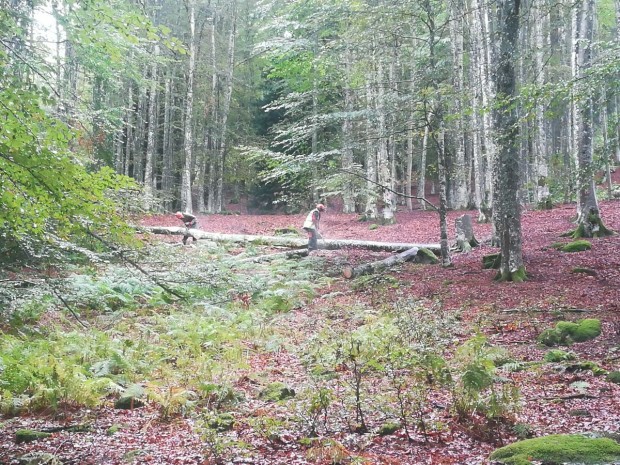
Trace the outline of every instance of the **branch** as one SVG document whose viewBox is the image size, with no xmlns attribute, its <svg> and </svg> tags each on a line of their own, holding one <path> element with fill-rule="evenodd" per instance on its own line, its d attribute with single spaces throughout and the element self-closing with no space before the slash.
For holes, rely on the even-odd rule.
<svg viewBox="0 0 620 465">
<path fill-rule="evenodd" d="M 386 190 L 394 194 L 402 197 L 407 198 L 415 199 L 423 201 L 431 207 L 434 211 L 439 211 L 437 207 L 432 203 L 423 197 L 413 196 L 398 192 L 384 185 L 370 179 L 363 175 L 359 173 L 342 168 L 339 168 L 338 170 L 345 173 L 355 176 L 380 187 L 381 189 Z"/>
<path fill-rule="evenodd" d="M 168 293 L 177 297 L 186 302 L 187 297 L 179 293 L 162 283 L 139 265 L 131 259 L 125 256 L 123 251 L 88 229 L 89 228 L 85 228 L 86 233 L 100 242 L 110 249 L 118 253 L 122 260 L 129 264 L 146 276 L 153 282 L 158 286 Z"/>
</svg>

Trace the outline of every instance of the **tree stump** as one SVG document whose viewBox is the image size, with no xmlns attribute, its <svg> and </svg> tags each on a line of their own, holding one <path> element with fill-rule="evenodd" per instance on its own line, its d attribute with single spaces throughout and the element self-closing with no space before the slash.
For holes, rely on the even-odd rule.
<svg viewBox="0 0 620 465">
<path fill-rule="evenodd" d="M 471 248 L 479 245 L 479 243 L 474 236 L 472 220 L 471 215 L 465 214 L 455 220 L 455 226 L 457 238 L 456 237 L 457 245 L 457 249 L 463 252 L 469 252 Z"/>
</svg>

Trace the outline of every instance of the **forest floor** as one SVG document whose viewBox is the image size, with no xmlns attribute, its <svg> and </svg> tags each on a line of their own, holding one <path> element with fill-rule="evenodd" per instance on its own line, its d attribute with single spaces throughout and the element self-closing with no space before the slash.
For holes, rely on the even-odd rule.
<svg viewBox="0 0 620 465">
<path fill-rule="evenodd" d="M 490 344 L 506 349 L 514 362 L 522 364 L 541 362 L 549 348 L 536 344 L 537 335 L 560 320 L 601 319 L 603 334 L 592 340 L 561 348 L 574 352 L 577 361 L 591 361 L 606 371 L 620 370 L 620 235 L 592 240 L 592 250 L 564 254 L 551 246 L 570 239 L 560 236 L 574 227 L 575 205 L 560 205 L 549 211 L 523 211 L 523 253 L 528 279 L 525 283 L 494 282 L 495 271 L 481 269 L 482 256 L 498 250 L 489 245 L 490 225 L 474 223 L 474 232 L 481 245 L 467 254 L 453 253 L 453 267 L 406 263 L 357 288 L 337 274 L 343 264 L 359 264 L 387 257 L 387 253 L 352 250 L 320 251 L 312 252 L 326 278 L 310 302 L 278 317 L 278 326 L 290 329 L 289 345 L 302 344 L 330 324 L 353 331 L 361 324 L 357 315 L 346 314 L 346 309 L 363 304 L 372 309 L 402 298 L 433 302 L 440 313 L 459 313 L 460 329 L 449 336 L 459 343 L 479 333 L 487 337 Z M 300 443 L 301 432 L 278 423 L 262 422 L 262 431 L 243 419 L 286 418 L 286 403 L 267 403 L 258 399 L 255 372 L 272 381 L 281 381 L 298 391 L 309 382 L 309 373 L 298 353 L 285 347 L 271 352 L 258 352 L 248 356 L 246 368 L 236 374 L 235 388 L 245 392 L 248 402 L 234 414 L 238 422 L 231 436 L 250 445 L 251 453 L 234 455 L 235 445 L 218 443 L 218 447 L 228 448 L 229 456 L 220 463 L 287 464 L 365 463 L 370 464 L 486 464 L 490 451 L 525 434 L 535 436 L 559 433 L 620 430 L 620 387 L 589 370 L 551 363 L 503 374 L 520 389 L 520 407 L 508 424 L 496 424 L 496 432 L 473 421 L 459 423 L 441 393 L 431 400 L 429 413 L 434 422 L 424 436 L 417 430 L 409 439 L 401 429 L 390 435 L 376 435 L 378 424 L 369 419 L 370 432 L 362 434 L 335 426 L 325 437 L 338 441 L 319 450 Z M 209 460 L 191 418 L 178 417 L 162 422 L 156 405 L 130 410 L 116 410 L 108 406 L 26 414 L 0 421 L 0 464 L 18 463 L 16 458 L 31 450 L 54 453 L 66 464 L 109 464 L 132 463 L 167 464 L 214 464 L 213 454 Z M 397 212 L 397 224 L 373 229 L 353 216 L 327 210 L 321 222 L 325 238 L 424 243 L 439 243 L 439 221 L 436 213 L 428 211 Z M 273 235 L 277 228 L 293 227 L 299 230 L 305 215 L 240 215 L 204 215 L 198 218 L 201 230 L 220 233 Z M 18 428 L 87 421 L 94 426 L 90 433 L 60 432 L 38 442 L 15 445 L 14 434 Z M 603 201 L 600 208 L 606 226 L 620 232 L 620 201 Z M 179 226 L 173 215 L 145 218 L 144 225 Z M 170 247 L 179 256 L 195 254 L 199 247 Z M 469 212 L 449 212 L 448 224 L 452 232 L 455 218 Z M 124 425 L 115 435 L 106 434 L 111 425 Z M 171 242 L 180 241 L 179 235 L 159 239 Z M 394 277 L 394 281 L 380 281 L 384 276 Z M 520 433 L 513 428 L 514 424 L 523 426 Z"/>
</svg>

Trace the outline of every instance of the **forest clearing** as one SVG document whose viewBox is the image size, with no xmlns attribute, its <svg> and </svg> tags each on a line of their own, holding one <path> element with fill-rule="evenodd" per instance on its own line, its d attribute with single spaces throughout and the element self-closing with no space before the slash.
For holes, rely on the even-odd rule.
<svg viewBox="0 0 620 465">
<path fill-rule="evenodd" d="M 31 451 L 50 453 L 64 464 L 142 463 L 167 464 L 247 463 L 258 464 L 462 464 L 489 463 L 488 456 L 497 447 L 522 438 L 562 433 L 617 432 L 620 415 L 620 388 L 609 374 L 619 369 L 620 242 L 617 236 L 592 240 L 592 249 L 568 254 L 552 247 L 570 227 L 575 205 L 563 205 L 549 211 L 524 211 L 524 254 L 529 276 L 525 283 L 493 282 L 494 270 L 482 269 L 482 256 L 497 249 L 489 246 L 490 224 L 474 224 L 475 234 L 482 244 L 466 254 L 454 254 L 452 266 L 406 263 L 388 272 L 347 280 L 340 275 L 343 263 L 364 263 L 390 254 L 360 250 L 320 250 L 305 258 L 235 265 L 244 257 L 274 252 L 273 248 L 199 242 L 198 247 L 179 246 L 180 236 L 168 236 L 162 246 L 157 235 L 138 261 L 145 271 L 190 298 L 185 302 L 160 290 L 146 275 L 127 265 L 110 264 L 49 274 L 86 329 L 64 307 L 51 304 L 45 290 L 32 288 L 30 304 L 13 317 L 11 334 L 26 336 L 22 343 L 15 338 L 3 341 L 3 352 L 21 356 L 13 376 L 25 375 L 28 366 L 41 391 L 31 401 L 54 405 L 53 411 L 43 405 L 30 413 L 3 416 L 0 463 L 12 464 Z M 437 213 L 419 211 L 398 213 L 398 224 L 373 228 L 353 215 L 327 212 L 324 227 L 326 236 L 402 242 L 413 239 L 431 243 L 438 239 Z M 276 230 L 301 223 L 300 215 L 209 215 L 198 218 L 206 231 L 273 235 Z M 561 321 L 576 321 L 599 318 L 603 333 L 592 340 L 553 347 L 536 342 L 540 333 Z M 493 378 L 474 393 L 463 391 L 461 370 L 475 362 Z M 607 200 L 600 206 L 610 228 L 620 230 L 620 202 Z M 38 430 L 60 428 L 43 439 L 15 444 L 15 433 L 23 428 Z M 124 394 L 136 396 L 133 410 L 113 407 Z M 172 216 L 148 217 L 143 224 L 175 224 Z M 10 279 L 34 279 L 27 270 L 19 270 Z M 412 353 L 403 353 L 402 338 L 411 342 Z M 425 367 L 421 360 L 433 354 L 434 364 Z M 450 212 L 450 222 L 465 212 Z"/>
</svg>

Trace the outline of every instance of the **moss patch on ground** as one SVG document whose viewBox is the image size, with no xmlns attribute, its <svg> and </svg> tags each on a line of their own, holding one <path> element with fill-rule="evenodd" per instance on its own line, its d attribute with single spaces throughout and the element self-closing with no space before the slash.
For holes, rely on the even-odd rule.
<svg viewBox="0 0 620 465">
<path fill-rule="evenodd" d="M 546 330 L 541 333 L 538 338 L 538 342 L 547 346 L 564 345 L 568 345 L 573 342 L 582 342 L 593 339 L 601 334 L 601 322 L 597 319 L 585 319 L 576 323 L 574 322 L 561 321 L 556 324 L 555 328 Z"/>
<path fill-rule="evenodd" d="M 611 439 L 605 438 L 591 438 L 584 435 L 552 435 L 548 436 L 520 441 L 496 450 L 490 455 L 490 459 L 508 465 L 530 465 L 535 460 L 549 465 L 570 464 L 609 464 L 620 459 L 620 444 Z"/>
</svg>

